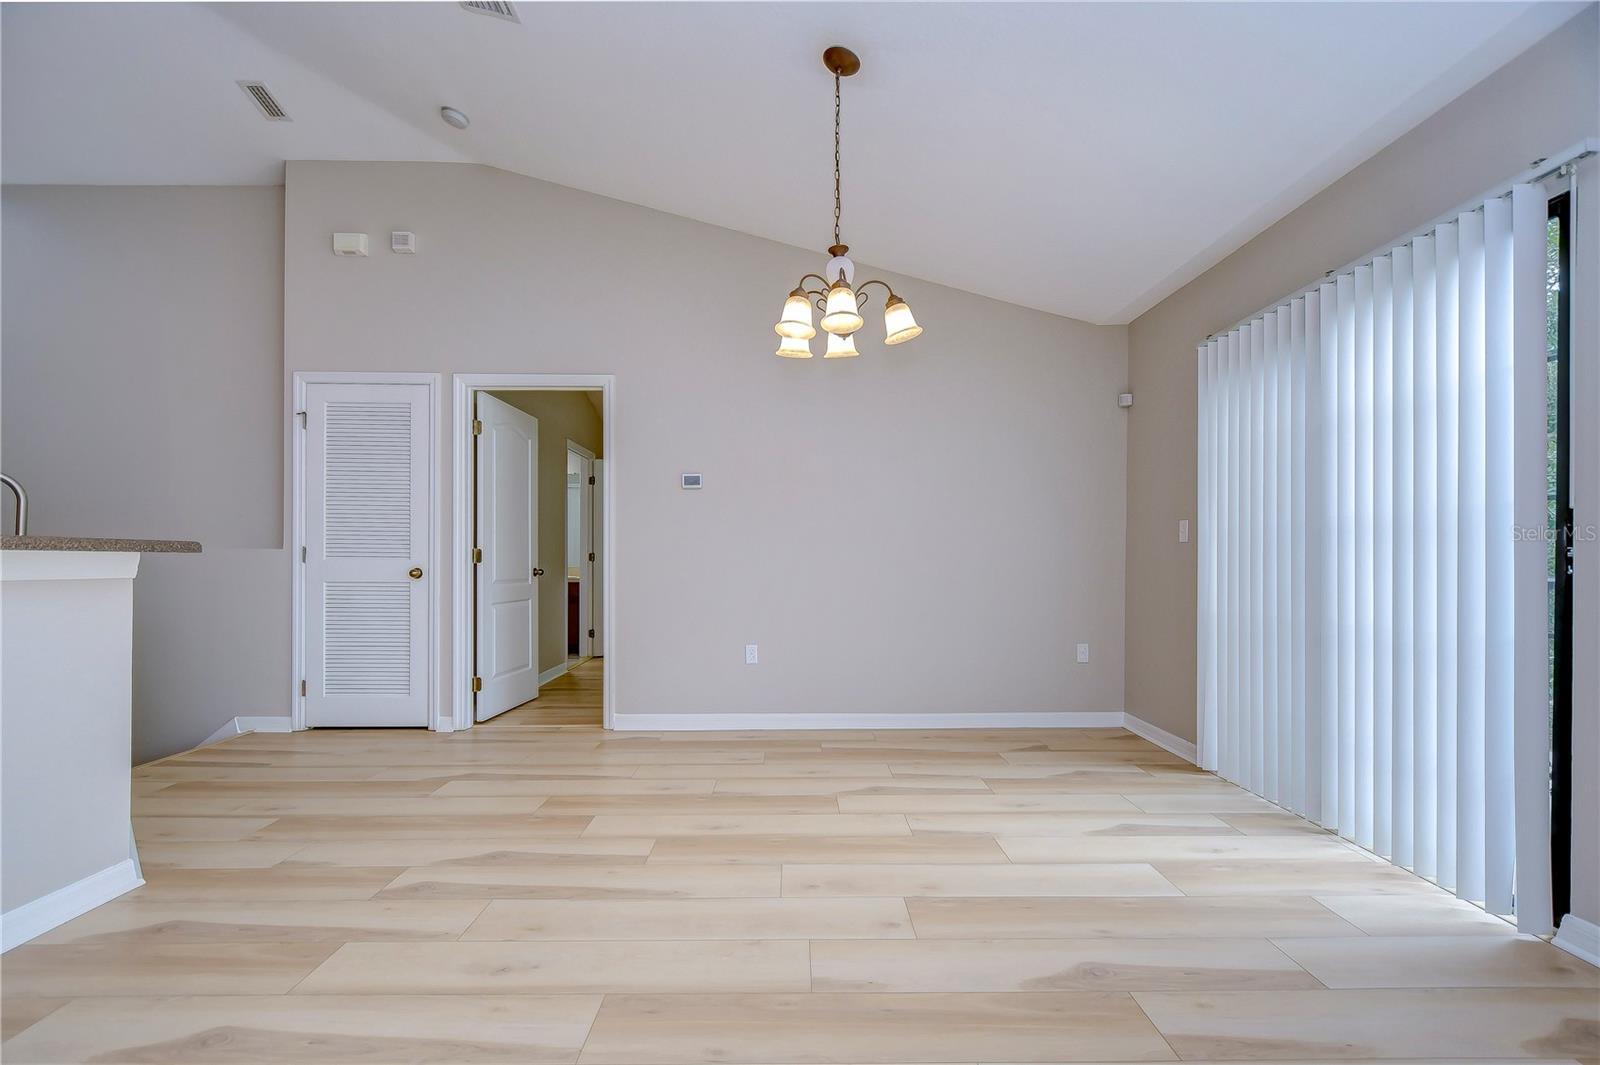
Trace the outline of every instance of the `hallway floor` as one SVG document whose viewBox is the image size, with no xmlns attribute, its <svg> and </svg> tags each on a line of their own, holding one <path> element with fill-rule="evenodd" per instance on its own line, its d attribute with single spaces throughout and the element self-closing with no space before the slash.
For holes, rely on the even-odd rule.
<svg viewBox="0 0 1600 1065">
<path fill-rule="evenodd" d="M 8 954 L 2 960 L 6 1062 L 808 1063 L 1600 1058 L 1600 972 L 1123 731 L 632 733 L 500 726 L 447 735 L 413 731 L 329 731 L 248 735 L 136 770 L 136 827 L 147 885 Z"/>
<path fill-rule="evenodd" d="M 488 726 L 559 726 L 586 725 L 598 728 L 602 723 L 603 658 L 577 659 L 566 673 L 540 687 L 538 698 L 515 707 L 481 724 Z"/>
</svg>

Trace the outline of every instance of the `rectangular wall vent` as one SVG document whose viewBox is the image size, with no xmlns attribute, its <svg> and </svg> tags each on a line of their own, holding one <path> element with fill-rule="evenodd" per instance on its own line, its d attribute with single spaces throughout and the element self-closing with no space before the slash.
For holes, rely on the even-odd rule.
<svg viewBox="0 0 1600 1065">
<path fill-rule="evenodd" d="M 263 83 L 256 81 L 241 81 L 237 83 L 250 97 L 264 117 L 271 121 L 291 121 L 286 112 Z"/>
<path fill-rule="evenodd" d="M 513 22 L 520 22 L 513 3 L 508 0 L 460 0 L 460 6 L 470 11 L 499 18 Z"/>
</svg>

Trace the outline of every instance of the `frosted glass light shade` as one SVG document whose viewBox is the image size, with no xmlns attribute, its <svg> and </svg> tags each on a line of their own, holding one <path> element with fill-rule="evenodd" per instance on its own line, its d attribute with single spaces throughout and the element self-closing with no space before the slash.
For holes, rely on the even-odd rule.
<svg viewBox="0 0 1600 1065">
<path fill-rule="evenodd" d="M 859 312 L 855 295 L 847 284 L 840 282 L 834 284 L 829 290 L 825 306 L 825 312 L 820 321 L 822 328 L 831 334 L 839 336 L 846 336 L 861 328 L 865 321 Z"/>
<path fill-rule="evenodd" d="M 825 358 L 839 358 L 854 357 L 860 354 L 854 346 L 853 336 L 846 334 L 829 334 Z"/>
<path fill-rule="evenodd" d="M 887 300 L 884 313 L 887 345 L 896 345 L 913 339 L 921 334 L 923 330 L 916 322 L 908 305 L 896 295 Z"/>
<path fill-rule="evenodd" d="M 810 297 L 798 289 L 788 294 L 780 320 L 774 327 L 777 334 L 783 337 L 810 339 L 816 335 L 816 330 L 812 323 L 812 306 Z"/>
<path fill-rule="evenodd" d="M 809 342 L 809 338 L 784 336 L 776 353 L 779 357 L 805 359 L 812 358 L 813 354 Z"/>
</svg>

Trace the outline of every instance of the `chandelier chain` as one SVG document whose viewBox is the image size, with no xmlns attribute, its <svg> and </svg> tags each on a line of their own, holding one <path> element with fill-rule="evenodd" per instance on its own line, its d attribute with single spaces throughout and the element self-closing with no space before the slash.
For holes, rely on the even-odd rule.
<svg viewBox="0 0 1600 1065">
<path fill-rule="evenodd" d="M 834 245 L 841 244 L 841 223 L 842 203 L 840 167 L 841 158 L 840 141 L 841 109 L 841 76 L 835 72 L 835 99 L 834 122 L 835 129 L 834 174 L 834 193 L 835 197 L 834 216 Z"/>
</svg>

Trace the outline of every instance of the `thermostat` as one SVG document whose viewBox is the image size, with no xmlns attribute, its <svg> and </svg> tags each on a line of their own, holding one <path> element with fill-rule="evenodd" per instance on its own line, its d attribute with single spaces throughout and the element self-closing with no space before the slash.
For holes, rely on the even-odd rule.
<svg viewBox="0 0 1600 1065">
<path fill-rule="evenodd" d="M 702 488 L 702 474 L 698 473 L 683 473 L 681 476 L 681 487 L 686 490 Z"/>
<path fill-rule="evenodd" d="M 416 242 L 415 233 L 408 231 L 391 231 L 391 252 L 399 254 L 416 254 Z"/>
</svg>

